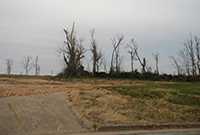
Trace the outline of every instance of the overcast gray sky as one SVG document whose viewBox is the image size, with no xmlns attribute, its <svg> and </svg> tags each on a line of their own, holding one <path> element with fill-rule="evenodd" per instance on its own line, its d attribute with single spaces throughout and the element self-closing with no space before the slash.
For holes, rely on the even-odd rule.
<svg viewBox="0 0 200 135">
<path fill-rule="evenodd" d="M 111 51 L 111 38 L 117 34 L 124 34 L 127 42 L 132 37 L 136 39 L 141 51 L 144 56 L 148 57 L 150 66 L 152 63 L 152 53 L 159 52 L 161 57 L 160 64 L 161 72 L 173 72 L 171 65 L 169 63 L 168 56 L 177 54 L 176 53 L 190 34 L 196 35 L 200 36 L 200 0 L 0 0 L 0 72 L 5 72 L 5 59 L 9 58 L 13 58 L 15 68 L 14 72 L 18 73 L 23 72 L 22 65 L 23 56 L 29 55 L 34 57 L 38 55 L 40 59 L 41 71 L 44 74 L 48 74 L 53 70 L 55 74 L 60 71 L 62 67 L 62 60 L 58 55 L 57 49 L 62 46 L 64 41 L 63 28 L 66 27 L 71 26 L 74 20 L 76 22 L 77 30 L 77 34 L 84 39 L 85 46 L 88 47 L 89 35 L 89 29 L 96 28 L 96 37 L 99 45 L 105 53 L 108 58 Z M 128 70 L 129 58 L 124 50 L 123 53 L 123 66 Z"/>
</svg>

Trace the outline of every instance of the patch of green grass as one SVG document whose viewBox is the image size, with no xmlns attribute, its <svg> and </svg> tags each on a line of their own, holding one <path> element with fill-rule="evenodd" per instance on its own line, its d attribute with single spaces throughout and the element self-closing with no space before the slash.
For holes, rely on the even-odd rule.
<svg viewBox="0 0 200 135">
<path fill-rule="evenodd" d="M 176 104 L 183 105 L 196 106 L 200 107 L 200 83 L 198 82 L 194 83 L 182 82 L 159 82 L 143 81 L 145 82 L 140 83 L 139 81 L 140 85 L 135 84 L 129 85 L 117 86 L 110 88 L 113 90 L 118 92 L 123 95 L 128 95 L 135 98 L 145 99 L 149 100 L 154 99 L 161 99 L 161 98 L 171 103 Z"/>
<path fill-rule="evenodd" d="M 160 86 L 167 89 L 173 89 L 171 90 L 175 91 L 179 93 L 186 94 L 195 95 L 199 95 L 200 97 L 200 83 L 174 83 L 170 84 L 165 84 Z"/>
<path fill-rule="evenodd" d="M 175 104 L 184 105 L 195 106 L 199 106 L 200 108 L 200 98 L 199 97 L 195 97 L 190 95 L 172 95 L 174 96 L 170 96 L 168 100 L 170 102 Z"/>
<path fill-rule="evenodd" d="M 114 90 L 120 93 L 120 94 L 127 95 L 137 98 L 146 99 L 152 99 L 156 98 L 154 99 L 163 98 L 166 94 L 166 92 L 164 91 L 153 89 L 152 88 L 150 89 L 144 86 L 133 86 L 135 87 L 129 86 L 124 86 L 122 87 L 113 87 L 113 91 Z"/>
</svg>

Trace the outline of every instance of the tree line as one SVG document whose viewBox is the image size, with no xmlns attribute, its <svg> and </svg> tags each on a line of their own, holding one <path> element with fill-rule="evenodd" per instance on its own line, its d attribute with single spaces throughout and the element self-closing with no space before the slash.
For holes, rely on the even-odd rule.
<svg viewBox="0 0 200 135">
<path fill-rule="evenodd" d="M 56 76 L 59 77 L 74 77 L 87 76 L 104 77 L 127 78 L 145 79 L 162 80 L 200 80 L 200 38 L 197 36 L 192 36 L 184 43 L 183 48 L 180 49 L 176 56 L 168 56 L 176 72 L 177 73 L 173 75 L 169 74 L 160 74 L 159 64 L 160 58 L 160 54 L 157 52 L 152 54 L 154 61 L 153 69 L 148 63 L 148 59 L 141 55 L 143 54 L 139 51 L 139 47 L 137 43 L 135 38 L 130 39 L 130 41 L 126 42 L 124 35 L 118 35 L 112 38 L 111 47 L 112 45 L 111 55 L 110 59 L 106 58 L 104 53 L 97 43 L 95 36 L 95 28 L 90 31 L 90 48 L 85 48 L 83 44 L 83 40 L 79 39 L 75 31 L 75 24 L 74 22 L 71 29 L 64 29 L 65 39 L 63 48 L 60 48 L 60 54 L 62 55 L 65 65 L 66 65 L 63 71 Z M 39 57 L 37 56 L 34 58 L 30 56 L 25 56 L 23 59 L 22 66 L 24 70 L 24 75 L 29 75 L 30 71 L 34 71 L 34 75 L 40 75 Z M 127 72 L 122 70 L 122 57 L 121 52 L 124 47 L 130 58 L 130 67 L 131 71 Z M 83 64 L 83 60 L 88 52 L 91 54 L 90 59 L 92 63 L 92 71 L 86 70 Z M 5 59 L 6 68 L 6 72 L 9 76 L 12 74 L 14 63 L 12 59 Z M 139 63 L 140 70 L 137 69 Z M 110 61 L 110 63 L 107 62 Z"/>
<path fill-rule="evenodd" d="M 160 74 L 159 65 L 159 60 L 160 56 L 158 52 L 152 54 L 154 61 L 154 68 L 153 68 L 147 64 L 147 58 L 141 55 L 142 53 L 139 52 L 138 46 L 135 39 L 133 38 L 126 44 L 125 41 L 124 35 L 119 35 L 112 38 L 112 45 L 111 56 L 110 60 L 109 71 L 107 71 L 107 65 L 106 63 L 107 59 L 105 59 L 104 54 L 97 44 L 95 37 L 95 31 L 94 29 L 90 31 L 90 48 L 86 49 L 83 45 L 83 40 L 78 40 L 75 30 L 75 24 L 73 23 L 72 29 L 64 29 L 65 36 L 64 47 L 59 50 L 62 55 L 66 66 L 63 72 L 58 75 L 59 76 L 69 77 L 89 75 L 90 76 L 118 77 L 131 78 L 140 77 L 145 79 L 147 77 L 155 77 L 156 79 L 165 78 L 179 78 L 181 77 L 187 80 L 188 78 L 190 79 L 199 78 L 200 74 L 200 38 L 196 36 L 191 38 L 184 43 L 184 48 L 179 51 L 176 56 L 170 56 L 171 63 L 176 70 L 177 74 L 175 75 Z M 130 64 L 131 72 L 125 72 L 121 70 L 122 59 L 121 52 L 122 47 L 125 43 L 124 49 L 125 47 L 130 58 Z M 89 51 L 92 55 L 91 54 L 92 68 L 92 72 L 86 71 L 83 65 L 82 61 L 85 57 L 85 53 Z M 135 61 L 137 61 L 141 67 L 141 71 L 139 72 L 135 65 Z M 100 67 L 102 68 L 100 72 Z"/>
<path fill-rule="evenodd" d="M 182 75 L 193 76 L 193 77 L 198 76 L 200 75 L 200 38 L 196 36 L 191 36 L 190 39 L 189 39 L 184 43 L 184 47 L 179 51 L 176 57 L 172 56 L 170 56 L 170 58 L 176 70 L 178 75 Z"/>
<path fill-rule="evenodd" d="M 33 57 L 29 56 L 25 56 L 24 58 L 23 56 L 22 66 L 25 75 L 29 75 L 30 71 L 33 70 L 34 70 L 34 74 L 36 75 L 40 75 L 40 71 L 39 58 L 37 55 L 34 60 Z M 11 75 L 13 70 L 14 65 L 14 61 L 11 59 L 6 59 L 5 62 L 6 67 L 6 71 L 7 75 Z"/>
</svg>

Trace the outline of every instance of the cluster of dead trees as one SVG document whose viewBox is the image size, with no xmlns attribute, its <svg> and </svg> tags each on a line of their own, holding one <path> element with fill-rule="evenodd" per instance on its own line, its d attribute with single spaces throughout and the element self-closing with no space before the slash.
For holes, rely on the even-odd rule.
<svg viewBox="0 0 200 135">
<path fill-rule="evenodd" d="M 85 74 L 89 74 L 89 72 L 84 70 L 84 67 L 82 63 L 82 60 L 85 56 L 86 51 L 90 51 L 92 58 L 91 57 L 92 63 L 92 75 L 96 75 L 99 74 L 100 68 L 101 67 L 105 68 L 104 69 L 104 73 L 107 73 L 107 67 L 105 58 L 96 41 L 95 36 L 95 31 L 94 29 L 90 31 L 90 47 L 89 49 L 85 49 L 82 44 L 83 40 L 79 40 L 77 37 L 75 30 L 75 25 L 74 23 L 71 29 L 64 29 L 65 37 L 64 46 L 60 51 L 63 56 L 66 67 L 63 73 L 67 76 L 75 76 Z M 110 63 L 110 70 L 108 71 L 110 75 L 119 73 L 121 72 L 122 58 L 120 51 L 121 51 L 121 46 L 125 44 L 126 46 L 125 47 L 127 48 L 127 52 L 130 56 L 131 60 L 131 72 L 134 72 L 138 69 L 134 68 L 134 61 L 138 61 L 141 67 L 142 71 L 142 73 L 151 72 L 152 72 L 152 68 L 151 67 L 147 65 L 147 60 L 145 57 L 141 57 L 139 51 L 138 47 L 134 38 L 128 43 L 126 45 L 124 41 L 124 37 L 123 35 L 119 35 L 117 36 L 112 38 L 112 51 Z M 155 74 L 159 74 L 159 68 L 158 64 L 159 60 L 159 54 L 157 53 L 153 55 L 155 60 L 156 69 L 155 70 Z"/>
<path fill-rule="evenodd" d="M 149 76 L 165 78 L 174 78 L 170 75 L 164 74 L 160 75 L 159 64 L 159 60 L 160 56 L 158 52 L 152 54 L 154 62 L 154 67 L 149 66 L 148 63 L 147 58 L 141 55 L 142 53 L 139 52 L 139 49 L 135 39 L 131 39 L 127 44 L 124 39 L 125 39 L 123 35 L 119 35 L 112 38 L 112 46 L 110 63 L 109 67 L 110 71 L 107 71 L 107 66 L 106 61 L 109 59 L 105 59 L 104 55 L 102 51 L 99 47 L 95 38 L 95 31 L 94 29 L 90 31 L 90 49 L 85 49 L 83 45 L 83 40 L 78 40 L 75 30 L 75 24 L 73 24 L 72 29 L 64 29 L 66 39 L 64 43 L 65 43 L 64 48 L 60 49 L 64 59 L 66 66 L 64 73 L 67 76 L 75 76 L 79 75 L 90 74 L 90 72 L 84 70 L 84 67 L 82 61 L 85 56 L 85 53 L 89 51 L 91 55 L 92 69 L 92 76 L 98 75 L 103 73 L 109 76 L 116 75 L 116 74 L 124 76 L 136 75 L 141 74 Z M 195 77 L 196 76 L 200 76 L 200 40 L 197 36 L 193 37 L 191 35 L 191 38 L 185 42 L 183 49 L 182 48 L 178 54 L 178 57 L 171 56 L 169 57 L 173 66 L 176 68 L 177 74 L 171 75 L 177 79 L 177 76 L 191 76 Z M 126 48 L 128 54 L 130 58 L 130 66 L 131 72 L 125 72 L 121 70 L 122 64 L 122 58 L 121 53 L 122 47 Z M 137 71 L 138 63 L 141 68 L 141 72 Z M 101 71 L 99 70 L 101 66 Z M 136 64 L 137 61 L 137 66 Z"/>
<path fill-rule="evenodd" d="M 75 30 L 75 25 L 74 23 L 71 29 L 64 29 L 65 36 L 64 47 L 59 50 L 62 55 L 66 66 L 63 72 L 58 75 L 64 75 L 64 77 L 69 77 L 89 75 L 97 76 L 102 75 L 108 77 L 114 77 L 112 76 L 127 78 L 136 78 L 147 79 L 145 78 L 155 79 L 174 80 L 194 80 L 194 78 L 200 78 L 200 38 L 196 36 L 192 36 L 184 43 L 184 47 L 178 52 L 177 56 L 171 56 L 169 57 L 173 66 L 176 70 L 176 75 L 160 74 L 159 65 L 159 60 L 160 56 L 159 53 L 154 53 L 152 54 L 154 61 L 154 67 L 149 66 L 147 58 L 143 56 L 138 47 L 136 40 L 133 37 L 129 42 L 125 42 L 125 39 L 123 35 L 118 35 L 112 38 L 112 48 L 111 52 L 110 65 L 106 64 L 108 59 L 106 59 L 95 38 L 95 31 L 94 29 L 90 31 L 90 46 L 87 50 L 83 45 L 83 40 L 80 39 L 79 40 Z M 38 62 L 39 59 L 38 56 L 34 59 L 30 56 L 23 57 L 23 66 L 24 72 L 27 76 L 33 68 L 36 76 L 40 74 L 40 66 Z M 126 72 L 122 70 L 122 57 L 121 55 L 122 47 L 125 48 L 130 58 L 130 66 L 131 72 Z M 88 52 L 91 54 L 92 72 L 86 71 L 83 65 L 83 60 Z M 11 75 L 14 63 L 12 59 L 6 59 L 6 65 L 7 75 Z M 141 72 L 137 70 L 139 64 Z M 109 66 L 109 71 L 107 70 L 108 65 Z"/>
<path fill-rule="evenodd" d="M 33 70 L 34 70 L 35 74 L 35 75 L 39 75 L 40 73 L 40 66 L 38 60 L 39 62 L 39 58 L 37 55 L 34 60 L 33 57 L 29 56 L 25 56 L 23 59 L 22 64 L 23 70 L 24 68 L 24 73 L 25 75 L 29 75 L 30 71 Z M 11 75 L 13 70 L 14 65 L 14 61 L 11 59 L 6 59 L 6 64 L 5 62 L 6 66 L 6 73 L 9 75 Z"/>
<path fill-rule="evenodd" d="M 200 38 L 196 36 L 191 36 L 184 44 L 183 50 L 182 48 L 178 53 L 176 57 L 172 56 L 170 56 L 171 61 L 174 66 L 176 70 L 178 75 L 182 75 L 191 76 L 193 77 L 200 76 Z"/>
</svg>

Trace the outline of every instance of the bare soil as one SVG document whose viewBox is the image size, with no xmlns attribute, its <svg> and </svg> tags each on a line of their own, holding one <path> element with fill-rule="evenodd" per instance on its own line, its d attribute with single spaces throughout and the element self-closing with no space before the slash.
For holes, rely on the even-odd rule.
<svg viewBox="0 0 200 135">
<path fill-rule="evenodd" d="M 3 135 L 53 135 L 74 133 L 78 133 L 87 131 L 88 130 L 84 129 L 75 116 L 71 111 L 71 110 L 66 103 L 64 94 L 59 92 L 60 93 L 55 93 L 47 95 L 22 96 L 16 96 L 0 98 L 0 134 Z"/>
</svg>

